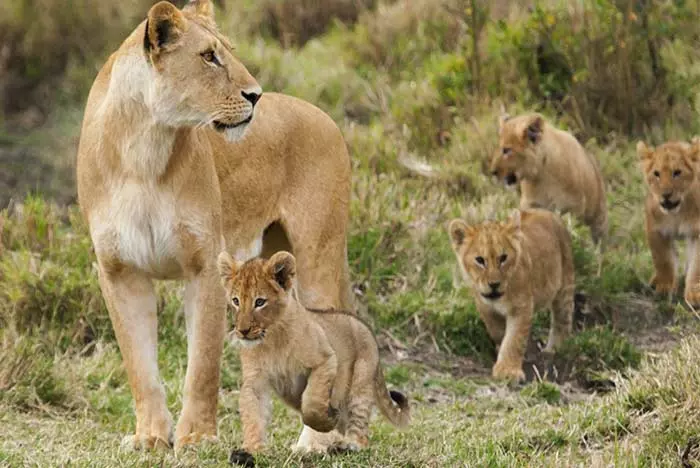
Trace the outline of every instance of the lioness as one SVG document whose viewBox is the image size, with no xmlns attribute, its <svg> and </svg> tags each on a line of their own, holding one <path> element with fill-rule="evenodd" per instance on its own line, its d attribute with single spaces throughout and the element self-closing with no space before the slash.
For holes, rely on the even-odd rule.
<svg viewBox="0 0 700 468">
<path fill-rule="evenodd" d="M 571 239 L 569 233 L 559 217 L 554 213 L 539 209 L 515 211 L 509 221 L 503 223 L 491 222 L 470 226 L 457 218 L 448 225 L 452 245 L 465 280 L 473 290 L 477 308 L 491 337 L 500 347 L 493 371 L 494 378 L 522 380 L 526 377 L 521 367 L 535 309 L 552 308 L 551 324 L 546 351 L 551 352 L 571 334 L 574 302 L 574 271 Z"/>
<path fill-rule="evenodd" d="M 98 263 L 100 282 L 126 368 L 136 408 L 136 435 L 126 440 L 135 447 L 169 446 L 173 442 L 172 423 L 157 365 L 157 301 L 152 279 L 186 279 L 184 302 L 188 342 L 188 363 L 184 386 L 182 411 L 174 433 L 175 448 L 215 436 L 220 357 L 224 341 L 225 299 L 216 268 L 217 253 L 225 246 L 243 259 L 284 247 L 297 254 L 301 300 L 310 307 L 351 307 L 346 248 L 350 182 L 349 156 L 341 133 L 330 118 L 312 105 L 291 97 L 270 93 L 262 95 L 260 86 L 233 54 L 228 40 L 217 31 L 209 0 L 194 0 L 181 10 L 167 2 L 159 2 L 100 70 L 87 100 L 77 161 L 78 196 L 82 211 L 87 220 Z"/>
<path fill-rule="evenodd" d="M 687 265 L 684 298 L 693 307 L 700 307 L 700 251 L 698 251 L 698 239 L 700 235 L 700 183 L 698 179 L 698 164 L 700 160 L 700 138 L 696 138 L 690 145 L 683 142 L 668 142 L 656 148 L 647 146 L 644 142 L 638 142 L 637 149 L 645 179 L 649 189 L 645 202 L 646 234 L 654 265 L 655 272 L 650 285 L 660 294 L 671 295 L 677 288 L 677 257 L 673 243 L 676 238 L 687 238 Z"/>
<path fill-rule="evenodd" d="M 597 244 L 605 238 L 607 231 L 607 212 L 604 181 L 597 160 L 586 151 L 570 133 L 557 129 L 538 114 L 528 114 L 512 117 L 504 113 L 499 120 L 499 146 L 491 161 L 490 169 L 492 175 L 503 181 L 506 186 L 514 186 L 519 183 L 521 192 L 520 209 L 536 207 L 559 211 L 563 213 L 570 212 L 590 228 L 593 240 Z"/>
<path fill-rule="evenodd" d="M 222 281 L 235 316 L 235 326 L 230 335 L 232 343 L 241 346 L 242 382 L 239 407 L 244 431 L 243 451 L 234 457 L 242 457 L 259 451 L 264 447 L 266 415 L 270 389 L 274 390 L 286 403 L 300 412 L 305 425 L 323 433 L 336 429 L 345 436 L 339 443 L 343 449 L 357 450 L 367 446 L 369 418 L 372 406 L 376 403 L 384 416 L 396 426 L 406 426 L 410 418 L 408 401 L 402 393 L 387 390 L 373 332 L 354 315 L 331 311 L 310 311 L 300 304 L 293 293 L 296 271 L 295 256 L 283 251 L 275 254 L 268 260 L 256 259 L 236 263 L 225 250 L 218 256 L 218 266 Z M 325 446 L 310 447 L 298 444 L 300 450 L 326 450 Z"/>
</svg>

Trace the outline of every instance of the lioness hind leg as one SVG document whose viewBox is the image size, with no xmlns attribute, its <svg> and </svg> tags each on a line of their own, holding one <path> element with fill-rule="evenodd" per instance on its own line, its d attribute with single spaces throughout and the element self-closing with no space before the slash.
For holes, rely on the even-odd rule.
<svg viewBox="0 0 700 468">
<path fill-rule="evenodd" d="M 156 296 L 151 279 L 141 274 L 126 270 L 111 273 L 100 267 L 99 280 L 126 369 L 131 390 L 135 403 L 137 420 L 135 434 L 124 439 L 123 445 L 129 448 L 140 449 L 147 449 L 172 446 L 172 417 L 167 409 L 164 389 L 160 381 L 157 360 L 157 333 Z"/>
</svg>

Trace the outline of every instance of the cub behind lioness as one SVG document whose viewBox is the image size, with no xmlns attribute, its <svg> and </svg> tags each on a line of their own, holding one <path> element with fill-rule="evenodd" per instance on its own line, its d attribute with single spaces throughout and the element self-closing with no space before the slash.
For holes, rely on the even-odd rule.
<svg viewBox="0 0 700 468">
<path fill-rule="evenodd" d="M 499 146 L 491 161 L 491 174 L 503 181 L 506 186 L 514 186 L 519 183 L 521 191 L 520 209 L 536 207 L 570 213 L 578 218 L 589 227 L 595 244 L 604 239 L 608 228 L 605 186 L 597 160 L 587 152 L 570 133 L 557 129 L 538 114 L 527 114 L 512 117 L 504 114 L 499 120 Z"/>
<path fill-rule="evenodd" d="M 449 228 L 452 245 L 465 280 L 472 287 L 478 310 L 490 336 L 500 347 L 493 371 L 493 377 L 521 380 L 525 377 L 522 367 L 525 350 L 535 309 L 552 308 L 551 326 L 546 351 L 552 351 L 568 337 L 572 328 L 574 289 L 574 270 L 571 239 L 567 229 L 556 214 L 540 209 L 515 211 L 512 219 L 505 223 L 491 222 L 470 226 L 458 219 L 451 221 Z"/>
<path fill-rule="evenodd" d="M 274 390 L 287 404 L 301 412 L 304 424 L 322 433 L 337 429 L 336 448 L 356 450 L 367 446 L 369 418 L 372 406 L 376 403 L 383 415 L 396 426 L 405 426 L 410 420 L 408 400 L 402 393 L 387 390 L 379 359 L 377 344 L 371 330 L 354 315 L 333 311 L 311 312 L 298 302 L 293 290 L 296 274 L 296 260 L 289 252 L 278 252 L 268 260 L 254 259 L 242 264 L 234 261 L 227 252 L 219 254 L 218 267 L 229 301 L 235 312 L 235 324 L 230 340 L 239 345 L 243 379 L 239 406 L 244 434 L 243 451 L 254 454 L 264 448 L 266 405 L 269 401 L 269 390 Z M 310 446 L 303 434 L 295 448 L 306 451 L 326 450 L 331 447 Z"/>
</svg>

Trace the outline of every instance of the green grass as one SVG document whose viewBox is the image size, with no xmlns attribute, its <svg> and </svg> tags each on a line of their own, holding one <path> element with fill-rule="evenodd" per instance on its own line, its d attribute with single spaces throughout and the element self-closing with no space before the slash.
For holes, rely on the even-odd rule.
<svg viewBox="0 0 700 468">
<path fill-rule="evenodd" d="M 270 448 L 259 461 L 262 466 L 448 466 L 677 465 L 690 437 L 700 433 L 698 357 L 700 340 L 684 337 L 699 331 L 697 316 L 679 304 L 656 299 L 646 284 L 653 271 L 644 235 L 642 204 L 645 191 L 635 152 L 636 140 L 687 139 L 700 130 L 700 58 L 696 28 L 699 11 L 695 2 L 660 2 L 644 12 L 624 12 L 612 1 L 578 2 L 576 9 L 559 0 L 542 1 L 531 11 L 511 1 L 423 0 L 387 1 L 351 22 L 322 24 L 325 33 L 294 49 L 273 33 L 260 3 L 231 1 L 219 18 L 222 29 L 234 38 L 237 54 L 265 88 L 305 98 L 330 114 L 343 131 L 352 155 L 353 177 L 348 248 L 353 283 L 361 309 L 373 324 L 383 348 L 389 384 L 407 390 L 414 404 L 414 423 L 403 433 L 376 419 L 372 426 L 372 448 L 365 453 L 336 457 L 298 458 L 287 450 L 301 429 L 297 416 L 277 403 Z M 240 371 L 235 349 L 226 348 L 222 370 L 218 444 L 185 453 L 130 453 L 120 448 L 120 438 L 134 430 L 133 401 L 98 285 L 90 239 L 76 206 L 54 206 L 51 199 L 69 200 L 74 187 L 40 183 L 28 170 L 22 186 L 37 189 L 37 194 L 14 196 L 14 206 L 0 215 L 0 465 L 155 466 L 225 465 L 228 451 L 241 443 L 237 405 Z M 527 359 L 533 380 L 524 387 L 501 385 L 489 378 L 496 353 L 456 267 L 445 227 L 456 216 L 473 221 L 506 216 L 518 199 L 485 176 L 484 162 L 497 143 L 495 118 L 502 102 L 511 113 L 536 109 L 580 138 L 600 162 L 608 187 L 610 238 L 601 277 L 596 276 L 597 257 L 586 227 L 565 216 L 573 237 L 578 292 L 585 296 L 585 308 L 577 313 L 576 334 L 550 362 L 539 351 L 548 334 L 549 316 L 542 310 L 536 315 Z M 17 150 L 53 167 L 71 167 L 88 82 L 133 18 L 140 17 L 148 2 L 120 3 L 117 22 L 105 21 L 113 12 L 103 7 L 94 16 L 56 17 L 56 25 L 73 25 L 66 56 L 56 55 L 62 72 L 32 77 L 33 92 L 60 84 L 55 99 L 42 102 L 43 125 L 27 129 L 10 115 L 0 117 L 0 151 Z M 179 283 L 159 284 L 159 361 L 170 409 L 177 416 L 186 364 L 186 344 Z M 40 36 L 23 35 L 32 47 L 13 52 L 36 56 L 64 30 L 47 20 Z M 25 0 L 9 0 L 15 16 L 2 16 L 19 32 L 34 24 Z M 104 36 L 78 56 L 84 29 L 105 28 Z M 557 50 L 546 50 L 554 68 L 538 70 L 534 53 L 542 43 Z M 657 50 L 665 77 L 659 82 L 650 66 L 649 47 Z M 627 93 L 629 76 L 639 81 L 639 94 Z M 422 160 L 433 169 L 427 174 L 411 169 Z M 51 7 L 64 11 L 61 1 Z"/>
</svg>

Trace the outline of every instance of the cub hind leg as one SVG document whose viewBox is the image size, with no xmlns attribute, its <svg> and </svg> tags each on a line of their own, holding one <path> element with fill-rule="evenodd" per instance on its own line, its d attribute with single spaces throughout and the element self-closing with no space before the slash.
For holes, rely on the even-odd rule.
<svg viewBox="0 0 700 468">
<path fill-rule="evenodd" d="M 571 335 L 574 309 L 574 294 L 575 286 L 572 282 L 562 287 L 553 302 L 551 314 L 551 322 L 548 341 L 544 352 L 553 352 Z"/>
<path fill-rule="evenodd" d="M 368 360 L 358 360 L 354 367 L 354 373 L 347 404 L 347 420 L 344 426 L 345 431 L 343 441 L 333 447 L 332 451 L 358 451 L 369 446 L 369 421 L 375 400 L 374 387 L 374 378 L 378 363 L 378 358 Z"/>
</svg>

